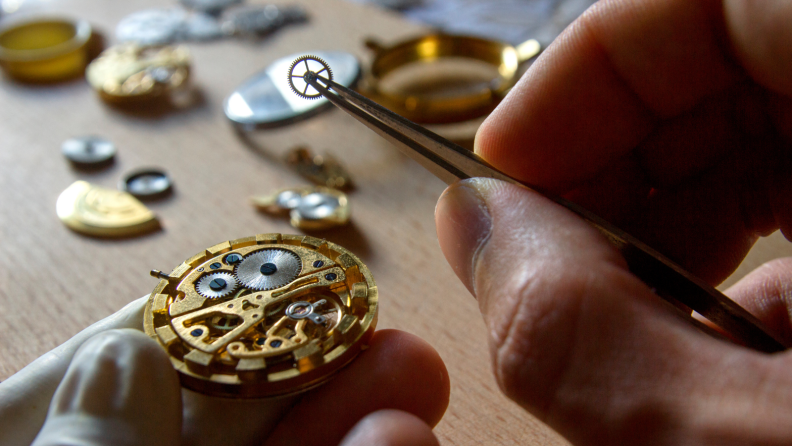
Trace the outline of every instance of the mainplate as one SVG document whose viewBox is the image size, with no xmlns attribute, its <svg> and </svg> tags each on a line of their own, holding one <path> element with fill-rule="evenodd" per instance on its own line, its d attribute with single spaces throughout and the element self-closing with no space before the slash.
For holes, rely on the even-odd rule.
<svg viewBox="0 0 792 446">
<path fill-rule="evenodd" d="M 188 259 L 162 279 L 149 298 L 144 323 L 146 332 L 168 352 L 184 386 L 206 394 L 247 398 L 293 394 L 320 384 L 354 358 L 367 343 L 376 326 L 378 301 L 376 286 L 368 269 L 356 256 L 340 246 L 313 237 L 275 234 L 262 234 L 215 245 Z"/>
</svg>

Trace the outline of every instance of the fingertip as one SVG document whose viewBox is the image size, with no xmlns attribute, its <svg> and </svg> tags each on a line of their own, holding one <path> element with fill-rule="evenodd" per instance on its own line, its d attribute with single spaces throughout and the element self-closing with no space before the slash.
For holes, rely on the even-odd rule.
<svg viewBox="0 0 792 446">
<path fill-rule="evenodd" d="M 320 387 L 304 395 L 298 404 L 286 415 L 267 440 L 267 446 L 296 444 L 309 445 L 338 444 L 354 425 L 370 413 L 385 409 L 393 409 L 409 413 L 431 427 L 439 422 L 448 406 L 450 391 L 448 373 L 440 356 L 430 345 L 416 336 L 402 331 L 385 329 L 375 332 L 368 349 L 363 352 L 337 376 Z M 322 420 L 323 430 L 304 429 L 306 419 Z"/>
<path fill-rule="evenodd" d="M 764 323 L 769 331 L 775 335 L 783 344 L 788 346 L 792 345 L 792 315 L 790 311 L 792 307 L 792 290 L 789 286 L 792 281 L 792 256 L 773 260 L 762 265 L 749 273 L 725 292 L 728 296 Z"/>
<path fill-rule="evenodd" d="M 450 381 L 447 369 L 438 352 L 428 342 L 417 336 L 397 329 L 384 329 L 376 332 L 366 353 L 371 353 L 361 358 L 360 368 L 370 370 L 376 367 L 381 367 L 380 374 L 399 374 L 398 382 L 411 385 L 407 392 L 400 392 L 394 395 L 393 407 L 416 415 L 429 425 L 434 426 L 440 421 L 448 405 L 450 397 Z M 422 398 L 414 399 L 408 395 L 422 395 Z"/>
<path fill-rule="evenodd" d="M 439 446 L 439 442 L 432 432 L 431 427 L 419 418 L 406 412 L 395 410 L 381 410 L 368 415 L 359 422 L 355 426 L 342 441 L 340 446 Z"/>
</svg>

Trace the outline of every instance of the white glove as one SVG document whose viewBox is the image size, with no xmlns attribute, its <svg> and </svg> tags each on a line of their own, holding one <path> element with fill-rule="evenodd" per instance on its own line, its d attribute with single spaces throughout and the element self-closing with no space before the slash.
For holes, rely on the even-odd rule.
<svg viewBox="0 0 792 446">
<path fill-rule="evenodd" d="M 369 349 L 327 385 L 302 395 L 273 399 L 244 400 L 210 397 L 181 388 L 177 376 L 165 352 L 140 330 L 146 298 L 140 298 L 113 315 L 89 327 L 0 384 L 0 445 L 69 446 L 182 445 L 208 446 L 232 444 L 236 446 L 289 443 L 312 445 L 337 444 L 352 429 L 344 445 L 371 444 L 380 440 L 393 444 L 429 445 L 438 444 L 429 426 L 436 424 L 447 406 L 449 389 L 447 373 L 437 353 L 417 337 L 388 329 L 376 334 Z"/>
</svg>

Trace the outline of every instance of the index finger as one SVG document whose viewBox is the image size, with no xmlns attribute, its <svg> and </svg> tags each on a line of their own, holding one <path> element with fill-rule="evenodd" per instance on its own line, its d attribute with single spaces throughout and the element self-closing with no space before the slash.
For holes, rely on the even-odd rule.
<svg viewBox="0 0 792 446">
<path fill-rule="evenodd" d="M 728 40 L 724 31 L 722 6 L 719 1 L 663 0 L 629 1 L 614 0 L 598 2 L 564 32 L 537 61 L 481 127 L 476 138 L 476 151 L 494 165 L 520 180 L 562 194 L 585 181 L 630 152 L 648 135 L 659 120 L 675 116 L 691 109 L 708 96 L 725 88 L 742 77 L 740 69 L 730 61 Z"/>
</svg>

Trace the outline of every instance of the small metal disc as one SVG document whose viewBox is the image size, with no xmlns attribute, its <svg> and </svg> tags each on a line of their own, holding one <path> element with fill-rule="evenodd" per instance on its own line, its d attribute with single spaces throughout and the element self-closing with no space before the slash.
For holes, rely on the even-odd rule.
<svg viewBox="0 0 792 446">
<path fill-rule="evenodd" d="M 98 166 L 102 164 L 107 163 L 113 159 L 116 153 L 116 146 L 111 142 L 98 136 L 86 136 L 69 139 L 64 141 L 61 147 L 63 155 L 75 164 L 89 166 Z"/>
<path fill-rule="evenodd" d="M 119 183 L 119 188 L 139 198 L 157 198 L 165 195 L 170 192 L 172 185 L 170 178 L 164 171 L 154 168 L 143 169 L 132 172 L 126 175 Z"/>
<path fill-rule="evenodd" d="M 313 220 L 320 220 L 332 216 L 341 205 L 339 200 L 336 196 L 320 192 L 313 192 L 302 197 L 300 202 L 296 209 L 304 219 Z"/>
</svg>

